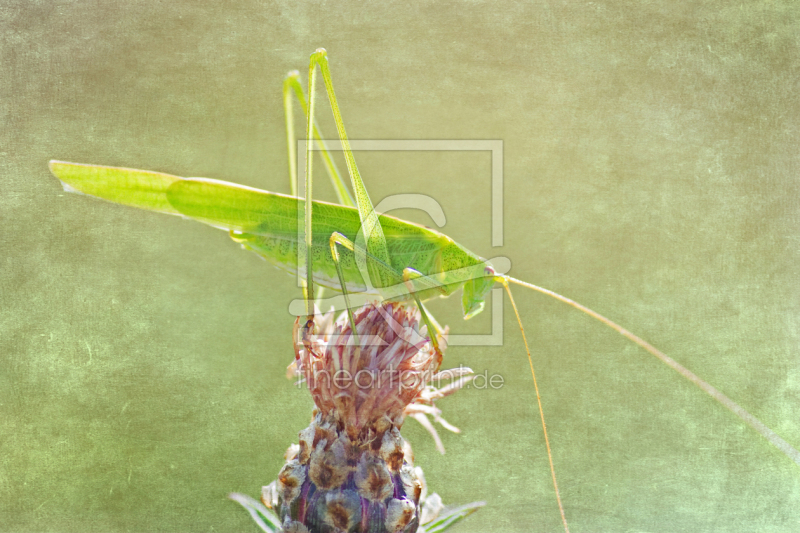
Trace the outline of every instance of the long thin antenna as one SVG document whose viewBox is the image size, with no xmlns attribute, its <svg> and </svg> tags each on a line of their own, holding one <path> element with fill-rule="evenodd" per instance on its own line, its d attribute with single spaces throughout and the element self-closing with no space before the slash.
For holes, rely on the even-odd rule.
<svg viewBox="0 0 800 533">
<path fill-rule="evenodd" d="M 644 340 L 630 332 L 604 316 L 564 296 L 549 290 L 505 275 L 505 280 L 528 288 L 556 299 L 592 317 L 621 334 L 656 357 L 709 395 L 749 425 L 800 467 L 800 452 L 769 428 L 762 422 L 713 386 Z"/>
<path fill-rule="evenodd" d="M 533 380 L 540 415 L 550 468 L 552 479 L 565 533 L 569 533 L 569 529 L 566 518 L 557 482 L 551 450 L 540 394 L 534 368 L 531 354 L 520 316 L 508 283 L 512 278 L 499 277 L 508 295 L 519 325 L 526 350 L 531 373 Z"/>
</svg>

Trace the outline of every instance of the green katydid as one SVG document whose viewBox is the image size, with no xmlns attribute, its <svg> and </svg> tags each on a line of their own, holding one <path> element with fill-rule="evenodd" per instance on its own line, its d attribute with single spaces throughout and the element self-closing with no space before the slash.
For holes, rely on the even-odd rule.
<svg viewBox="0 0 800 533">
<path fill-rule="evenodd" d="M 296 74 L 290 74 L 284 85 L 290 170 L 293 186 L 296 182 L 297 168 L 291 112 L 292 96 L 299 100 L 307 116 L 305 174 L 305 196 L 310 202 L 298 197 L 294 187 L 291 196 L 268 192 L 221 181 L 198 178 L 182 178 L 156 172 L 51 161 L 50 170 L 63 182 L 65 189 L 98 197 L 117 203 L 194 219 L 228 231 L 234 240 L 281 268 L 305 277 L 306 313 L 311 321 L 315 283 L 343 292 L 348 310 L 355 295 L 378 295 L 384 298 L 416 301 L 430 327 L 437 327 L 421 305 L 423 301 L 436 296 L 448 296 L 461 289 L 463 316 L 468 318 L 481 312 L 485 296 L 499 282 L 508 294 L 521 329 L 535 383 L 531 357 L 509 284 L 520 285 L 558 299 L 603 322 L 663 361 L 736 414 L 799 465 L 800 453 L 758 420 L 710 385 L 646 342 L 599 314 L 563 296 L 506 275 L 504 270 L 474 254 L 445 235 L 420 225 L 376 213 L 359 173 L 345 130 L 334 92 L 326 52 L 321 49 L 311 55 L 307 103 Z M 319 67 L 334 117 L 355 198 L 351 199 L 314 123 L 315 89 Z M 339 205 L 312 199 L 312 139 L 317 142 L 339 198 Z M 554 483 L 565 527 L 566 523 L 558 492 L 537 386 L 537 396 Z"/>
</svg>

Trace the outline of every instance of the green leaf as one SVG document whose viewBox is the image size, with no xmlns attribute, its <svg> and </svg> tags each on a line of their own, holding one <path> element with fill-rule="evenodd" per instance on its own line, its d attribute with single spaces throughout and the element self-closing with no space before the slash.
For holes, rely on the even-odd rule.
<svg viewBox="0 0 800 533">
<path fill-rule="evenodd" d="M 436 519 L 429 523 L 424 525 L 426 533 L 440 533 L 445 531 L 458 522 L 462 520 L 486 504 L 484 501 L 470 503 L 443 511 Z"/>
<path fill-rule="evenodd" d="M 246 495 L 238 493 L 229 493 L 228 498 L 240 504 L 246 509 L 258 526 L 266 533 L 277 533 L 281 528 L 281 523 L 279 518 L 275 513 L 268 509 L 260 502 Z"/>
</svg>

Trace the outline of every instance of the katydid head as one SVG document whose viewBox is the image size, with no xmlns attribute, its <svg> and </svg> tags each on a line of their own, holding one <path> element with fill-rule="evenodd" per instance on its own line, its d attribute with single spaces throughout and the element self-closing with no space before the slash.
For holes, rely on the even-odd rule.
<svg viewBox="0 0 800 533">
<path fill-rule="evenodd" d="M 485 301 L 485 297 L 493 287 L 496 281 L 497 275 L 494 269 L 490 266 L 486 266 L 483 271 L 483 275 L 471 278 L 463 284 L 462 301 L 462 310 L 464 319 L 468 319 L 478 314 L 484 309 Z"/>
</svg>

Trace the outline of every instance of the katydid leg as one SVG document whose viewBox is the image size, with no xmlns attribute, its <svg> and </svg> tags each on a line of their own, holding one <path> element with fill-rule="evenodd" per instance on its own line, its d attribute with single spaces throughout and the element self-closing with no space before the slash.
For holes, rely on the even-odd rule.
<svg viewBox="0 0 800 533">
<path fill-rule="evenodd" d="M 396 289 L 395 285 L 405 284 L 405 280 L 404 273 L 397 270 L 389 264 L 384 262 L 376 257 L 359 245 L 354 243 L 343 234 L 336 232 L 330 237 L 330 242 L 343 247 L 350 251 L 356 256 L 360 254 L 372 261 L 383 277 L 389 280 L 391 284 L 389 288 Z M 414 284 L 415 291 L 434 289 L 442 295 L 447 295 L 447 291 L 441 282 L 431 277 L 409 268 L 408 270 L 412 272 L 411 279 Z M 404 290 L 402 294 L 407 294 Z"/>
<path fill-rule="evenodd" d="M 403 270 L 403 279 L 411 294 L 415 301 L 423 319 L 427 327 L 430 339 L 438 358 L 440 365 L 443 355 L 439 347 L 438 338 L 439 330 L 435 327 L 421 301 L 417 294 L 414 282 L 420 278 L 424 278 L 427 276 L 412 268 L 408 267 Z"/>
<path fill-rule="evenodd" d="M 337 246 L 342 244 L 339 239 L 346 239 L 341 233 L 333 233 L 329 240 L 330 247 L 332 258 L 334 262 L 339 280 L 342 293 L 345 300 L 346 309 L 351 328 L 356 345 L 360 345 L 354 317 L 350 303 L 345 280 L 340 261 L 340 257 Z"/>
<path fill-rule="evenodd" d="M 411 268 L 405 268 L 402 273 L 374 257 L 368 252 L 361 251 L 367 256 L 374 261 L 388 276 L 401 277 L 418 307 L 431 336 L 431 340 L 438 354 L 441 354 L 436 336 L 441 333 L 441 327 L 429 315 L 416 293 L 418 289 L 417 285 L 422 283 L 424 289 L 438 288 L 443 295 L 445 292 L 441 285 L 435 280 Z M 351 325 L 354 326 L 354 321 L 339 254 L 337 246 L 341 246 L 356 254 L 359 247 L 340 233 L 333 233 L 329 240 L 332 258 L 335 264 Z"/>
<path fill-rule="evenodd" d="M 283 99 L 286 135 L 290 178 L 290 189 L 292 196 L 297 196 L 297 159 L 294 128 L 294 116 L 292 98 L 293 81 L 299 85 L 297 78 L 300 74 L 296 71 L 291 71 L 284 80 L 282 93 Z"/>
<path fill-rule="evenodd" d="M 355 161 L 345 129 L 334 90 L 326 52 L 322 47 L 311 55 L 309 79 L 309 128 L 307 138 L 311 138 L 310 134 L 313 114 L 313 89 L 317 64 L 320 69 L 342 146 L 347 167 L 354 191 L 361 224 L 361 229 L 366 245 L 366 250 L 374 257 L 386 264 L 391 265 L 386 240 L 377 215 L 362 180 Z M 359 265 L 365 265 L 368 272 L 380 281 L 379 285 L 384 285 L 385 281 L 381 274 L 381 270 L 376 267 L 374 261 L 370 261 L 365 254 L 356 254 L 356 260 Z"/>
<path fill-rule="evenodd" d="M 314 307 L 313 294 L 313 264 L 312 231 L 313 204 L 312 183 L 313 155 L 310 141 L 313 135 L 315 95 L 316 69 L 312 54 L 309 70 L 309 92 L 306 134 L 306 138 L 305 185 L 304 228 L 303 246 L 298 246 L 298 266 L 301 262 L 300 258 L 304 259 L 306 270 L 306 294 L 308 323 L 313 324 Z"/>
<path fill-rule="evenodd" d="M 283 99 L 285 116 L 292 196 L 297 196 L 297 163 L 296 140 L 294 133 L 294 114 L 292 100 L 292 93 L 301 105 L 303 116 L 307 118 L 308 109 L 306 99 L 299 78 L 299 71 L 290 71 L 284 80 L 283 89 Z M 314 138 L 329 176 L 332 182 L 340 204 L 350 207 L 355 207 L 355 203 L 348 189 L 342 180 L 340 172 L 325 142 L 320 133 L 318 126 L 315 121 L 313 128 Z"/>
</svg>

